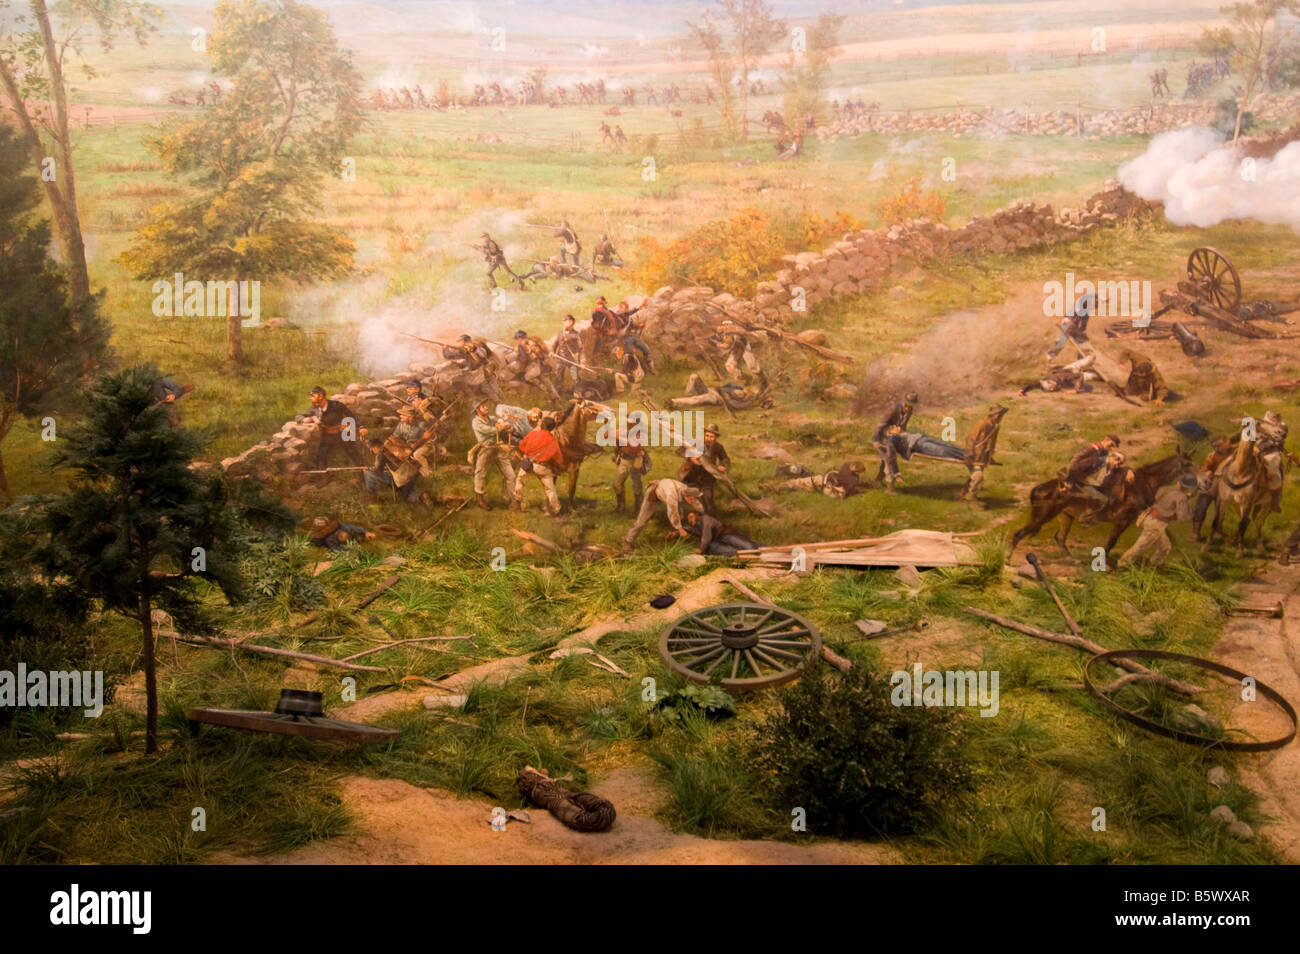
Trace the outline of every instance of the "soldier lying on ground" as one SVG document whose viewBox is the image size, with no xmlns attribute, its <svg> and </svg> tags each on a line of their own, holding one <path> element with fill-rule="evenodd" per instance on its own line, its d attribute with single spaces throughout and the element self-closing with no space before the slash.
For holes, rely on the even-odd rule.
<svg viewBox="0 0 1300 954">
<path fill-rule="evenodd" d="M 757 549 L 760 545 L 734 529 L 725 525 L 714 517 L 691 510 L 685 514 L 685 529 L 700 542 L 698 549 L 701 554 L 723 556 L 735 556 L 738 551 Z M 669 538 L 674 538 L 678 535 L 670 531 Z"/>
<path fill-rule="evenodd" d="M 727 382 L 715 388 L 705 385 L 701 376 L 693 372 L 689 377 L 684 396 L 668 399 L 668 409 L 690 408 L 708 406 L 724 406 L 734 410 L 744 410 L 759 404 L 766 407 L 770 403 L 763 398 L 765 392 L 757 388 L 748 388 L 736 382 Z"/>
<path fill-rule="evenodd" d="M 545 262 L 534 262 L 533 267 L 520 278 L 535 281 L 542 278 L 563 279 L 575 278 L 590 282 L 608 280 L 609 276 L 601 276 L 593 270 L 577 264 L 564 262 L 553 256 Z"/>
<path fill-rule="evenodd" d="M 342 551 L 350 540 L 372 540 L 376 535 L 361 526 L 323 517 L 317 517 L 308 522 L 307 530 L 311 544 L 334 551 Z"/>
<path fill-rule="evenodd" d="M 866 464 L 860 461 L 847 461 L 837 470 L 829 471 L 824 474 L 807 474 L 796 477 L 791 477 L 772 486 L 772 490 L 777 492 L 794 491 L 809 491 L 818 492 L 840 499 L 856 495 L 866 487 L 862 477 L 866 470 Z"/>
<path fill-rule="evenodd" d="M 1082 393 L 1090 389 L 1086 382 L 1085 373 L 1065 368 L 1053 369 L 1045 378 L 1028 382 L 1019 389 L 1018 395 L 1023 397 L 1033 390 L 1040 390 L 1050 393 L 1061 391 L 1070 391 L 1074 393 Z"/>
</svg>

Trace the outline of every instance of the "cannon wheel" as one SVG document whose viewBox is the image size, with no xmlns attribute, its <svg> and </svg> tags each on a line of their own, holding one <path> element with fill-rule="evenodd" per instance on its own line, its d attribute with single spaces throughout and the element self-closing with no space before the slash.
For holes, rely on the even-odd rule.
<svg viewBox="0 0 1300 954">
<path fill-rule="evenodd" d="M 777 686 L 795 679 L 822 654 L 820 632 L 802 617 L 776 606 L 752 603 L 731 603 L 707 607 L 680 618 L 662 633 L 659 648 L 662 659 L 671 670 L 693 682 L 707 683 L 716 677 L 723 688 L 733 691 L 747 691 Z"/>
<path fill-rule="evenodd" d="M 1206 246 L 1195 249 L 1189 256 L 1187 264 L 1187 277 L 1203 300 L 1229 312 L 1234 312 L 1241 299 L 1241 283 L 1237 271 L 1226 255 L 1214 248 Z"/>
</svg>

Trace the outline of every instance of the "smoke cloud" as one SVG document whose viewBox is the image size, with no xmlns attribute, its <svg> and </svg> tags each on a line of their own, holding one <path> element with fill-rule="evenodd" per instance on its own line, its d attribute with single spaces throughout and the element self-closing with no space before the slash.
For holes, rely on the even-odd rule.
<svg viewBox="0 0 1300 954">
<path fill-rule="evenodd" d="M 1145 199 L 1162 201 L 1167 219 L 1175 224 L 1207 227 L 1229 219 L 1249 219 L 1272 224 L 1286 224 L 1300 232 L 1300 142 L 1291 142 L 1270 158 L 1244 158 L 1236 147 L 1222 144 L 1223 135 L 1206 127 L 1188 127 L 1154 136 L 1144 154 L 1121 165 L 1117 178 L 1126 188 Z"/>
</svg>

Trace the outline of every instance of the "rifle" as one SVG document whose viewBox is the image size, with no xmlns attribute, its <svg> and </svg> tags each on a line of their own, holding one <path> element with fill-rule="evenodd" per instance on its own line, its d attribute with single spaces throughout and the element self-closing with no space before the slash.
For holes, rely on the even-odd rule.
<svg viewBox="0 0 1300 954">
<path fill-rule="evenodd" d="M 323 469 L 300 471 L 299 475 L 329 474 L 330 473 L 360 471 L 371 469 L 367 466 L 350 466 L 346 467 L 331 467 Z"/>
<path fill-rule="evenodd" d="M 730 490 L 737 499 L 754 514 L 765 517 L 769 517 L 773 515 L 759 507 L 756 502 L 739 490 L 728 474 L 719 470 L 702 455 L 698 457 L 685 457 L 687 461 L 699 466 Z M 692 442 L 686 441 L 670 423 L 661 419 L 659 427 L 667 427 L 671 437 L 675 437 L 682 447 L 694 446 Z"/>
<path fill-rule="evenodd" d="M 553 231 L 557 231 L 563 227 L 559 225 L 543 225 L 525 224 L 525 227 L 536 229 L 543 229 Z"/>
<path fill-rule="evenodd" d="M 849 364 L 854 363 L 854 359 L 850 356 L 816 344 L 802 340 L 779 329 L 745 322 L 731 315 L 720 307 L 709 302 L 701 302 L 703 306 L 711 308 L 720 313 L 728 320 L 750 332 L 761 331 L 770 335 L 780 341 L 789 341 L 828 360 Z"/>
<path fill-rule="evenodd" d="M 399 334 L 422 342 L 431 344 L 446 348 L 453 348 L 459 350 L 464 350 L 460 344 L 451 344 L 421 337 L 405 332 L 400 332 Z"/>
</svg>

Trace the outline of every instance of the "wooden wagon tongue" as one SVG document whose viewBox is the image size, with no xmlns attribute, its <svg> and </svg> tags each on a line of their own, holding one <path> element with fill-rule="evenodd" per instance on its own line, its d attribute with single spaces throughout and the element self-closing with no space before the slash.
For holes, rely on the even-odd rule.
<svg viewBox="0 0 1300 954">
<path fill-rule="evenodd" d="M 323 703 L 323 692 L 292 689 L 282 689 L 279 699 L 274 709 L 275 714 L 295 717 L 314 717 L 319 718 L 324 716 Z"/>
</svg>

